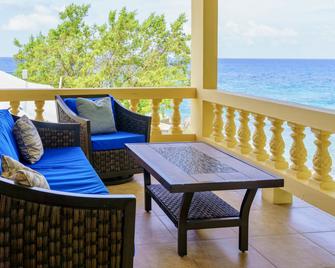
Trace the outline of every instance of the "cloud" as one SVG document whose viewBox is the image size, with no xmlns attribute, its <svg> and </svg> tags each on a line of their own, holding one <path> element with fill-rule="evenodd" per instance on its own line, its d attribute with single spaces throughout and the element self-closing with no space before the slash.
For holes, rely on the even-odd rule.
<svg viewBox="0 0 335 268">
<path fill-rule="evenodd" d="M 256 23 L 256 22 L 251 20 L 246 23 L 242 24 L 237 23 L 232 21 L 228 21 L 224 26 L 223 30 L 223 34 L 232 38 L 241 38 L 245 40 L 249 44 L 253 44 L 256 40 L 261 39 L 284 42 L 290 42 L 294 41 L 298 34 L 294 29 L 288 28 L 282 28 L 274 27 L 269 25 Z"/>
<path fill-rule="evenodd" d="M 30 14 L 20 14 L 16 15 L 8 20 L 8 22 L 4 24 L 1 28 L 7 31 L 15 31 L 40 30 L 43 28 L 52 26 L 58 24 L 58 8 L 53 7 L 49 7 L 42 5 L 36 5 L 33 10 Z"/>
<path fill-rule="evenodd" d="M 249 21 L 248 24 L 248 29 L 244 32 L 244 36 L 252 38 L 262 37 L 265 38 L 290 38 L 295 37 L 297 36 L 297 32 L 292 29 L 288 28 L 279 28 L 268 26 L 269 25 L 258 24 L 253 21 Z"/>
<path fill-rule="evenodd" d="M 22 0 L 18 1 L 10 0 L 0 0 L 0 6 L 5 6 L 19 8 L 25 8 L 30 9 L 35 5 L 45 5 L 46 1 L 44 0 Z M 63 0 L 50 0 L 46 3 L 48 3 L 48 6 L 56 4 L 58 4 L 61 2 L 69 2 L 71 1 Z"/>
</svg>

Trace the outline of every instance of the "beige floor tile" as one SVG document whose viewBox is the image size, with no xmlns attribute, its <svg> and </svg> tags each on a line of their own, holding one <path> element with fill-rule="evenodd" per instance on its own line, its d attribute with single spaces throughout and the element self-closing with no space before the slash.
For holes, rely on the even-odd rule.
<svg viewBox="0 0 335 268">
<path fill-rule="evenodd" d="M 272 210 L 253 210 L 250 212 L 249 225 L 249 235 L 252 236 L 276 235 L 283 234 L 289 234 L 298 233 L 292 228 L 291 228 L 283 218 L 282 214 L 276 212 Z"/>
<path fill-rule="evenodd" d="M 137 268 L 198 268 L 199 266 L 188 256 L 182 257 L 182 258 L 178 256 L 177 252 L 176 243 L 166 243 L 164 244 L 158 244 L 152 245 L 148 244 L 144 245 L 136 245 L 135 250 L 134 267 Z"/>
<path fill-rule="evenodd" d="M 116 185 L 112 185 L 108 186 L 108 191 L 109 189 L 110 193 L 116 193 L 114 194 L 122 193 L 133 194 L 137 195 L 143 193 L 143 187 L 138 178 L 139 177 L 133 177 L 135 178 L 131 181 L 123 184 Z"/>
<path fill-rule="evenodd" d="M 261 210 L 265 210 L 263 209 L 270 210 L 289 210 L 293 208 L 304 208 L 311 207 L 311 205 L 300 199 L 296 197 L 293 197 L 293 201 L 292 204 L 284 205 L 277 205 L 273 204 L 262 198 L 262 190 L 258 190 L 258 191 L 254 200 L 253 203 L 252 209 Z M 236 191 L 242 198 L 244 195 L 244 190 L 238 190 Z"/>
<path fill-rule="evenodd" d="M 243 199 L 243 196 L 239 195 L 236 191 L 215 191 L 216 196 L 217 195 L 226 202 L 232 206 L 236 209 L 239 210 Z"/>
<path fill-rule="evenodd" d="M 308 232 L 316 232 L 331 231 L 335 231 L 335 217 L 328 214 L 313 207 L 308 208 L 298 208 L 289 210 L 289 216 L 287 220 L 287 224 L 292 228 L 301 233 Z"/>
<path fill-rule="evenodd" d="M 213 229 L 191 230 L 188 231 L 188 241 L 199 240 L 209 240 L 227 238 L 234 238 L 238 239 L 237 231 L 236 233 L 237 228 L 215 228 Z M 167 216 L 159 216 L 160 219 L 174 237 L 176 239 L 178 238 L 177 229 L 171 221 Z"/>
<path fill-rule="evenodd" d="M 223 239 L 221 240 L 199 241 L 194 241 L 189 243 L 188 248 L 188 256 L 192 258 L 200 267 L 213 268 L 231 268 L 240 267 L 261 268 L 274 267 L 269 261 L 258 253 L 254 248 L 250 247 L 248 251 L 244 253 L 240 252 L 238 248 L 238 241 L 235 239 Z"/>
<path fill-rule="evenodd" d="M 115 194 L 134 194 L 136 197 L 136 213 L 137 215 L 141 215 L 145 213 L 144 206 L 144 194 L 143 185 L 141 184 L 139 176 L 134 176 L 134 180 L 130 182 L 118 185 L 114 185 L 108 186 L 108 189 L 110 193 Z"/>
<path fill-rule="evenodd" d="M 160 216 L 165 216 L 166 214 L 164 212 L 157 204 L 153 199 L 152 201 L 152 211 L 153 211 L 155 215 Z"/>
<path fill-rule="evenodd" d="M 335 255 L 335 232 L 322 232 L 320 233 L 304 233 L 303 235 L 317 244 L 321 247 Z"/>
<path fill-rule="evenodd" d="M 298 267 L 309 268 L 313 268 L 326 267 L 335 265 L 335 256 L 326 251 L 300 234 L 296 234 L 292 235 L 271 236 L 255 237 L 251 238 L 250 243 L 257 251 L 268 259 L 271 263 L 280 268 L 294 268 Z"/>
<path fill-rule="evenodd" d="M 298 198 L 294 196 L 293 199 L 293 201 L 291 205 L 289 206 L 292 208 L 304 208 L 311 207 L 313 206 L 303 200 Z"/>
<path fill-rule="evenodd" d="M 157 216 L 150 214 L 144 214 L 146 215 L 136 217 L 135 242 L 137 244 L 145 244 L 168 243 L 172 243 L 176 242 L 175 238 L 172 235 L 162 222 L 161 222 Z"/>
<path fill-rule="evenodd" d="M 275 205 L 263 199 L 261 190 L 259 190 L 256 195 L 254 200 L 252 204 L 251 210 L 279 210 L 289 210 L 291 207 L 291 205 L 287 206 L 283 205 Z M 221 197 L 237 209 L 240 209 L 240 207 L 246 191 L 244 190 L 236 190 L 232 191 L 223 191 L 217 192 L 220 197 Z M 224 196 L 226 195 L 227 197 Z"/>
<path fill-rule="evenodd" d="M 291 205 L 279 205 L 273 204 L 270 202 L 262 198 L 262 190 L 258 190 L 258 191 L 253 202 L 252 210 L 288 210 L 293 206 Z M 241 195 L 241 192 L 240 193 Z"/>
</svg>

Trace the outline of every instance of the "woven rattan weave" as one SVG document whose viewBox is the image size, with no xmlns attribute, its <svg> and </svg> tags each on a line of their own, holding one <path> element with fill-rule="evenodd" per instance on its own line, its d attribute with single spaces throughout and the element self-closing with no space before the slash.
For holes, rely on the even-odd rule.
<svg viewBox="0 0 335 268">
<path fill-rule="evenodd" d="M 235 217 L 239 217 L 239 212 L 231 206 L 216 195 L 211 192 L 198 192 L 194 194 L 190 208 L 188 212 L 187 220 L 207 219 L 220 218 Z M 181 193 L 171 193 L 162 186 L 158 184 L 148 186 L 148 188 L 152 194 L 152 195 L 161 200 L 161 201 L 175 218 L 176 222 L 178 221 L 181 207 L 183 194 Z"/>
</svg>

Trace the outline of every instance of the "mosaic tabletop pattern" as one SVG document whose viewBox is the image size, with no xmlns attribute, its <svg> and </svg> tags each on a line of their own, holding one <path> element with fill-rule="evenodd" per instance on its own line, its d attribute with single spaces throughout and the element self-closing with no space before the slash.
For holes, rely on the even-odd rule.
<svg viewBox="0 0 335 268">
<path fill-rule="evenodd" d="M 223 173 L 229 173 L 236 172 L 236 170 L 208 155 L 189 145 L 183 146 L 173 146 L 161 147 L 151 146 L 153 149 L 166 159 L 181 169 L 188 174 L 192 175 L 195 174 Z"/>
</svg>

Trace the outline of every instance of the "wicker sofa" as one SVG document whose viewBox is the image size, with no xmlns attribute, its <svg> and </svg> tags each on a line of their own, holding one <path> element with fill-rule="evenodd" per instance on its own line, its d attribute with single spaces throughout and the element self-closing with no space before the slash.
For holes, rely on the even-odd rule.
<svg viewBox="0 0 335 268">
<path fill-rule="evenodd" d="M 132 156 L 130 156 L 124 146 L 124 142 L 148 142 L 150 138 L 150 133 L 151 117 L 141 115 L 133 112 L 125 108 L 109 95 L 82 95 L 78 96 L 56 96 L 56 100 L 58 121 L 62 123 L 79 123 L 81 127 L 81 134 L 80 139 L 81 143 L 81 147 L 99 175 L 106 184 L 117 184 L 126 182 L 132 179 L 132 175 L 143 172 L 142 168 L 138 165 Z M 115 147 L 106 149 L 102 148 L 95 148 L 95 139 L 102 135 L 91 135 L 90 126 L 90 121 L 77 115 L 75 99 L 78 97 L 94 99 L 104 97 L 110 97 L 112 102 L 113 110 L 116 126 L 118 133 L 124 133 L 127 135 L 134 136 L 134 139 L 128 138 L 119 140 L 111 134 L 107 139 L 114 139 L 110 142 L 117 144 Z M 142 140 L 136 138 L 142 136 Z"/>
<path fill-rule="evenodd" d="M 98 188 L 90 190 L 94 193 L 99 190 L 103 194 L 89 194 L 90 188 L 82 188 L 82 182 L 68 181 L 61 177 L 56 180 L 52 175 L 48 176 L 53 167 L 45 165 L 43 168 L 37 164 L 41 173 L 45 171 L 51 190 L 24 187 L 4 178 L 0 177 L 0 267 L 133 267 L 134 246 L 135 212 L 136 200 L 133 195 L 112 195 L 104 193 L 103 182 L 95 181 Z M 40 163 L 50 163 L 45 159 L 52 150 L 58 153 L 63 149 L 65 153 L 75 149 L 78 155 L 75 159 L 80 158 L 87 167 L 87 171 L 99 178 L 79 147 L 80 126 L 76 124 L 58 124 L 39 122 L 34 122 L 41 137 L 45 151 Z M 4 113 L 0 113 L 0 154 L 15 152 L 15 148 L 11 148 L 13 139 L 9 138 L 8 127 Z M 62 169 L 69 170 L 73 167 L 76 171 L 76 164 L 67 168 L 64 164 L 54 167 L 54 172 L 62 173 Z M 64 154 L 59 154 L 59 158 L 65 158 Z M 71 189 L 78 190 L 72 194 Z M 63 186 L 64 191 L 60 191 Z"/>
</svg>

